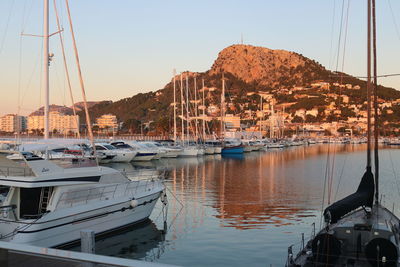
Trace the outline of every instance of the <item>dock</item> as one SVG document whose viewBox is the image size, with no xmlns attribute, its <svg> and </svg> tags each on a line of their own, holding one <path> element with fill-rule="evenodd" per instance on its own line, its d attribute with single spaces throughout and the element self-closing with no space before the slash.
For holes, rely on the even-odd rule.
<svg viewBox="0 0 400 267">
<path fill-rule="evenodd" d="M 170 265 L 129 259 L 112 257 L 86 253 L 69 251 L 65 250 L 46 248 L 0 241 L 0 266 L 3 267 L 66 267 L 140 267 L 172 267 L 175 265 Z"/>
</svg>

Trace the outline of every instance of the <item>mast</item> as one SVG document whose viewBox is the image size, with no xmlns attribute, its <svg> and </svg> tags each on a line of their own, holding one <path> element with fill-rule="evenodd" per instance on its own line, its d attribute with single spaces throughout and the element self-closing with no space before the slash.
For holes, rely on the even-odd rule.
<svg viewBox="0 0 400 267">
<path fill-rule="evenodd" d="M 176 129 L 177 131 L 176 118 L 176 77 L 175 79 L 176 74 L 176 70 L 174 68 L 173 73 L 173 98 L 174 104 L 173 102 L 174 119 L 174 145 L 176 145 L 176 140 L 177 134 Z"/>
<path fill-rule="evenodd" d="M 79 139 L 81 138 L 80 133 L 79 121 L 78 117 L 76 113 L 75 103 L 73 95 L 72 90 L 71 82 L 68 68 L 67 63 L 65 50 L 64 41 L 63 37 L 61 33 L 62 29 L 61 28 L 59 17 L 56 4 L 56 0 L 53 1 L 53 2 L 55 14 L 56 15 L 57 29 L 59 33 L 59 39 L 60 41 L 63 58 L 64 68 L 68 86 L 70 95 L 70 99 L 72 104 L 73 113 L 77 131 L 77 135 Z"/>
<path fill-rule="evenodd" d="M 260 120 L 260 126 L 259 130 L 260 134 L 260 139 L 262 139 L 262 130 L 263 114 L 263 103 L 262 99 L 263 100 L 262 96 L 260 96 L 260 109 L 261 113 Z"/>
<path fill-rule="evenodd" d="M 189 88 L 188 79 L 188 75 L 186 75 L 186 110 L 187 114 L 186 115 L 187 135 L 187 141 L 189 145 L 190 136 L 189 115 Z"/>
<path fill-rule="evenodd" d="M 44 110 L 44 139 L 49 139 L 49 0 L 44 0 L 44 9 L 43 32 L 43 73 L 45 97 Z"/>
<path fill-rule="evenodd" d="M 222 85 L 221 102 L 221 129 L 222 137 L 225 138 L 225 125 L 224 121 L 225 113 L 225 88 L 224 73 L 222 76 Z"/>
<path fill-rule="evenodd" d="M 184 103 L 183 94 L 183 77 L 181 72 L 180 77 L 180 84 L 181 104 L 181 116 L 182 120 L 181 131 L 181 138 L 183 144 L 184 142 L 184 127 L 185 129 L 184 122 L 184 108 L 183 101 Z"/>
<path fill-rule="evenodd" d="M 203 114 L 202 127 L 203 133 L 203 137 L 204 141 L 206 139 L 205 136 L 205 94 L 204 79 L 202 79 L 202 96 Z"/>
<path fill-rule="evenodd" d="M 197 143 L 198 133 L 198 120 L 197 115 L 198 117 L 197 104 L 197 88 L 196 75 L 194 78 L 194 87 L 195 103 L 195 135 L 196 141 Z"/>
<path fill-rule="evenodd" d="M 374 74 L 373 72 L 374 78 L 374 155 L 375 177 L 375 204 L 378 205 L 379 203 L 379 165 L 378 142 L 379 134 L 378 121 L 378 98 L 377 67 L 377 59 L 376 36 L 376 17 L 375 0 L 372 0 L 372 9 L 373 43 L 373 68 Z"/>
<path fill-rule="evenodd" d="M 94 154 L 96 155 L 96 149 L 94 141 L 94 139 L 90 117 L 88 109 L 87 100 L 85 91 L 85 87 L 82 74 L 79 58 L 78 50 L 77 48 L 75 36 L 73 28 L 71 15 L 68 0 L 65 0 L 68 17 L 69 24 L 70 28 L 73 47 L 74 49 L 75 59 L 77 67 L 78 74 L 82 97 L 84 102 L 84 106 L 85 114 L 89 136 L 90 141 L 93 149 Z M 96 156 L 96 161 L 98 166 L 98 160 Z"/>
<path fill-rule="evenodd" d="M 371 95 L 370 91 L 371 83 L 371 0 L 367 0 L 368 2 L 368 13 L 367 20 L 368 18 L 367 27 L 367 171 L 372 169 L 371 168 Z"/>
</svg>

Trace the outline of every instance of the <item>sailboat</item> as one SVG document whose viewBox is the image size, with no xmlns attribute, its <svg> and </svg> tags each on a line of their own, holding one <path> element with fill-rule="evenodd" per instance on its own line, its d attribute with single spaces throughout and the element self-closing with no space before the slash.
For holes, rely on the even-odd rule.
<svg viewBox="0 0 400 267">
<path fill-rule="evenodd" d="M 223 142 L 222 143 L 222 147 L 221 154 L 240 154 L 244 153 L 244 147 L 241 142 L 241 141 L 234 139 L 226 139 L 225 136 L 225 80 L 223 76 L 222 78 L 222 83 L 221 104 L 221 130 Z"/>
<path fill-rule="evenodd" d="M 378 116 L 377 91 L 376 44 L 375 0 L 368 0 L 368 78 L 367 82 L 368 116 L 367 160 L 366 169 L 356 192 L 328 206 L 324 211 L 325 224 L 322 230 L 312 236 L 297 255 L 293 255 L 292 247 L 289 247 L 286 266 L 292 267 L 305 266 L 400 266 L 399 257 L 400 225 L 400 220 L 396 215 L 381 204 L 379 198 L 379 169 L 378 146 Z M 373 36 L 372 40 L 374 59 L 374 122 L 375 126 L 374 137 L 374 173 L 372 172 L 371 161 L 371 95 L 370 91 L 371 85 L 371 20 L 373 25 L 372 30 Z"/>
<path fill-rule="evenodd" d="M 112 168 L 96 166 L 92 167 L 64 168 L 34 154 L 0 150 L 0 211 L 2 217 L 0 221 L 0 240 L 46 247 L 56 247 L 79 240 L 81 230 L 91 229 L 97 234 L 107 233 L 120 228 L 146 220 L 150 215 L 158 199 L 164 195 L 165 187 L 161 179 L 154 179 L 138 180 Z M 44 66 L 46 94 L 45 117 L 45 138 L 48 139 L 49 127 L 48 109 L 49 105 L 49 59 L 48 42 L 49 0 L 44 0 Z M 13 160 L 8 157 L 17 153 L 17 160 Z M 68 0 L 66 0 L 66 6 L 70 19 Z M 70 20 L 72 34 L 72 25 Z"/>
</svg>

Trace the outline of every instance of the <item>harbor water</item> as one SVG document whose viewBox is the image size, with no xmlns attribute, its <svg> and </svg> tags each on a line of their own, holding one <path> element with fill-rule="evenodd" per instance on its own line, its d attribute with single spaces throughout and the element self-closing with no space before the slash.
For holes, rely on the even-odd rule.
<svg viewBox="0 0 400 267">
<path fill-rule="evenodd" d="M 159 201 L 149 220 L 96 242 L 96 253 L 106 255 L 187 266 L 285 266 L 288 247 L 293 244 L 293 252 L 297 253 L 302 245 L 302 232 L 306 242 L 314 230 L 313 222 L 318 232 L 321 225 L 321 208 L 355 191 L 365 169 L 365 145 L 330 145 L 324 144 L 246 153 L 242 155 L 216 155 L 194 158 L 163 159 L 156 161 L 126 164 L 113 164 L 108 166 L 128 172 L 148 172 L 168 170 L 168 177 L 165 182 L 168 192 L 168 208 L 166 213 L 167 225 L 163 225 L 165 209 Z M 384 147 L 380 152 L 382 204 L 400 214 L 399 200 L 400 149 Z M 324 185 L 330 190 L 324 190 Z"/>
</svg>

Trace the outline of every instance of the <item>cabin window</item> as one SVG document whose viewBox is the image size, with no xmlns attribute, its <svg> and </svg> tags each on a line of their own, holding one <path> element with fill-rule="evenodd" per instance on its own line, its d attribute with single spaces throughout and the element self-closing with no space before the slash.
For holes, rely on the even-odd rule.
<svg viewBox="0 0 400 267">
<path fill-rule="evenodd" d="M 39 217 L 39 206 L 41 195 L 42 188 L 20 188 L 20 218 L 28 219 L 37 218 Z"/>
<path fill-rule="evenodd" d="M 95 146 L 96 150 L 106 150 L 104 147 L 100 146 Z"/>
<path fill-rule="evenodd" d="M 10 187 L 6 186 L 0 186 L 0 206 L 4 204 L 3 203 L 7 197 L 8 194 L 10 190 Z"/>
</svg>

